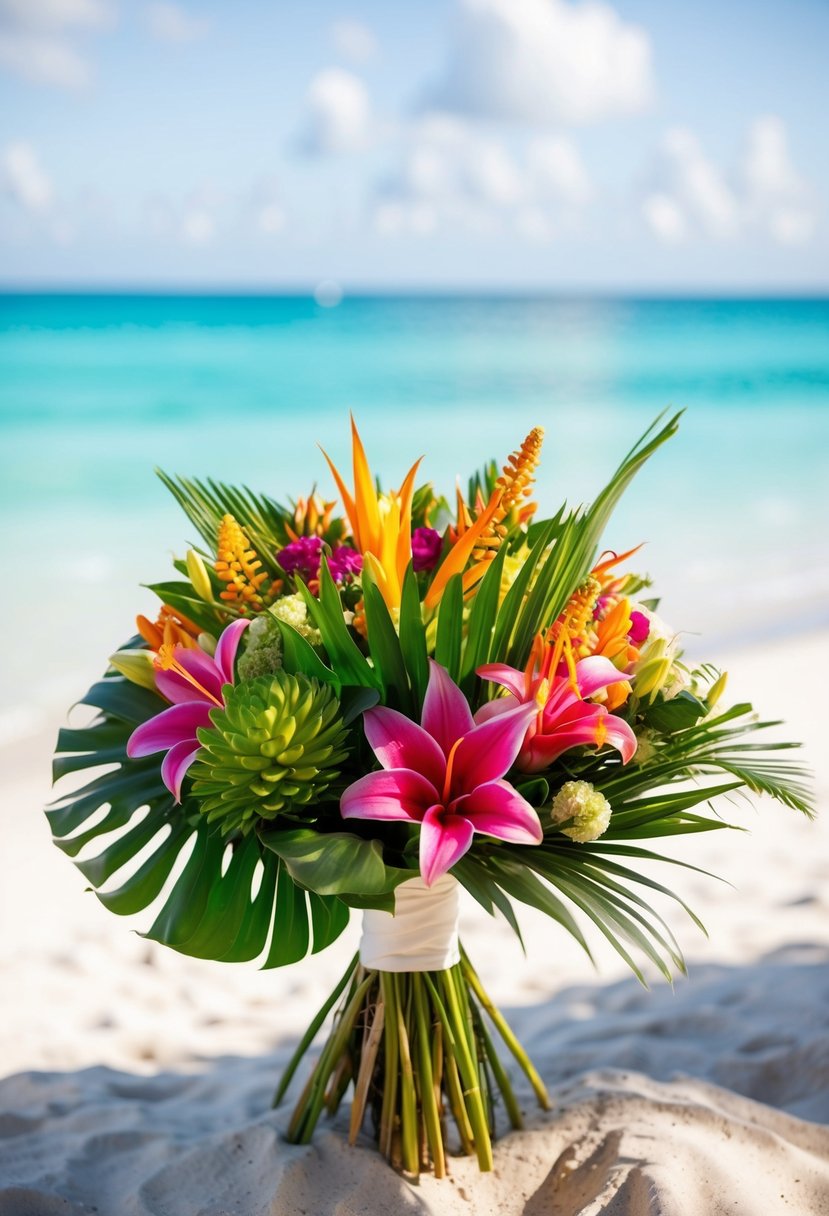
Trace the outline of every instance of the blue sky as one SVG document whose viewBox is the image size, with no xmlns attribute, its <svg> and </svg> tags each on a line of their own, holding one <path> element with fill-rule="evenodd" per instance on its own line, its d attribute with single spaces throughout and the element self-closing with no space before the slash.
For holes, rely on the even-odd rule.
<svg viewBox="0 0 829 1216">
<path fill-rule="evenodd" d="M 423 0 L 417 5 L 380 3 L 134 2 L 127 0 L 0 0 L 0 282 L 17 284 L 311 287 L 328 280 L 345 286 L 645 290 L 654 289 L 811 290 L 829 287 L 829 161 L 823 124 L 829 107 L 825 49 L 829 42 L 829 6 L 824 1 L 660 3 L 650 0 Z"/>
</svg>

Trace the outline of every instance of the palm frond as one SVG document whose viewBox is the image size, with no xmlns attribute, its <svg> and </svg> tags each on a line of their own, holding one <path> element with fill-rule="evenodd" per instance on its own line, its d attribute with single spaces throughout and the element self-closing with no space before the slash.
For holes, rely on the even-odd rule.
<svg viewBox="0 0 829 1216">
<path fill-rule="evenodd" d="M 265 495 L 256 493 L 245 486 L 236 487 L 211 479 L 204 480 L 170 475 L 156 468 L 157 475 L 165 486 L 170 491 L 207 544 L 210 552 L 215 554 L 219 527 L 223 516 L 230 513 L 243 528 L 261 560 L 272 576 L 277 573 L 273 559 L 274 551 L 282 548 L 289 540 L 285 525 L 292 519 L 292 512 Z"/>
</svg>

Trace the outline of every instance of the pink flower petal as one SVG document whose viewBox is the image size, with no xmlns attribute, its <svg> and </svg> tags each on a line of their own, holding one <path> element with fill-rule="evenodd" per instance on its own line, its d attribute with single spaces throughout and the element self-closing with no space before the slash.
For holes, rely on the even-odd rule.
<svg viewBox="0 0 829 1216">
<path fill-rule="evenodd" d="M 213 704 L 203 693 L 176 671 L 156 669 L 155 674 L 155 681 L 157 689 L 166 699 L 174 704 L 189 702 L 195 702 Z"/>
<path fill-rule="evenodd" d="M 598 747 L 600 737 L 603 744 L 608 744 L 620 751 L 624 763 L 628 762 L 635 752 L 637 744 L 635 736 L 629 725 L 620 718 L 610 714 L 602 706 L 591 706 L 593 711 L 560 726 L 548 733 L 534 735 L 522 751 L 517 765 L 522 772 L 538 772 L 546 768 L 567 750 L 579 746 Z"/>
<path fill-rule="evenodd" d="M 583 697 L 590 697 L 596 692 L 613 684 L 628 679 L 626 675 L 618 670 L 610 660 L 602 656 L 593 656 L 581 660 L 576 666 L 576 676 L 580 691 Z"/>
<path fill-rule="evenodd" d="M 182 783 L 187 770 L 193 762 L 200 747 L 199 742 L 183 741 L 174 745 L 168 752 L 161 765 L 161 776 L 165 785 L 174 796 L 176 802 L 180 804 Z"/>
<path fill-rule="evenodd" d="M 363 716 L 365 734 L 377 758 L 385 769 L 410 769 L 422 774 L 438 789 L 442 789 L 447 763 L 439 745 L 422 727 L 397 711 L 384 707 L 378 707 L 366 711 Z"/>
<path fill-rule="evenodd" d="M 250 623 L 248 619 L 240 619 L 229 625 L 222 633 L 218 642 L 215 654 L 215 663 L 223 683 L 234 683 L 234 668 L 235 658 L 242 634 Z"/>
<path fill-rule="evenodd" d="M 528 728 L 539 710 L 533 701 L 475 726 L 462 740 L 455 753 L 450 793 L 454 796 L 469 792 L 479 785 L 502 778 L 514 762 Z"/>
<path fill-rule="evenodd" d="M 521 702 L 511 693 L 505 696 L 501 696 L 492 701 L 484 703 L 474 714 L 474 723 L 479 725 L 488 720 L 518 707 Z"/>
<path fill-rule="evenodd" d="M 221 693 L 222 685 L 226 682 L 213 659 L 199 648 L 188 648 L 176 645 L 174 652 L 175 661 L 192 677 L 192 683 L 184 675 L 171 669 L 166 671 L 156 670 L 156 685 L 163 694 L 176 703 L 199 700 L 208 701 L 212 704 L 223 704 Z"/>
<path fill-rule="evenodd" d="M 469 820 L 445 811 L 443 807 L 435 805 L 429 808 L 424 815 L 420 835 L 420 871 L 426 885 L 430 886 L 453 866 L 468 850 L 472 842 L 473 826 Z"/>
<path fill-rule="evenodd" d="M 458 686 L 451 678 L 445 668 L 429 659 L 430 674 L 421 719 L 422 727 L 437 741 L 446 757 L 456 741 L 473 728 L 473 720 L 467 700 Z"/>
<path fill-rule="evenodd" d="M 420 821 L 429 807 L 437 800 L 438 794 L 430 782 L 419 773 L 406 769 L 393 769 L 367 774 L 348 787 L 341 796 L 340 807 L 341 815 L 345 818 L 360 818 L 392 821 L 397 820 Z"/>
<path fill-rule="evenodd" d="M 508 689 L 519 702 L 525 700 L 525 673 L 508 665 L 499 663 L 493 663 L 484 665 L 476 669 L 476 674 L 483 680 L 499 684 Z"/>
<path fill-rule="evenodd" d="M 452 804 L 452 810 L 470 820 L 475 831 L 487 834 L 511 843 L 524 844 L 539 844 L 544 837 L 537 811 L 508 782 L 500 780 L 481 785 L 467 795 L 461 797 Z"/>
<path fill-rule="evenodd" d="M 163 750 L 167 750 L 184 741 L 195 741 L 197 728 L 212 726 L 209 716 L 210 706 L 203 701 L 173 705 L 137 727 L 127 742 L 127 755 L 131 758 L 142 757 Z"/>
</svg>

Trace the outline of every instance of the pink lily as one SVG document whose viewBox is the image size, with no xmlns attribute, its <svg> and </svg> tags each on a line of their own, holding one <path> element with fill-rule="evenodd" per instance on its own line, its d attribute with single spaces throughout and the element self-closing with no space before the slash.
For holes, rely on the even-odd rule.
<svg viewBox="0 0 829 1216">
<path fill-rule="evenodd" d="M 222 632 L 213 658 L 199 647 L 189 648 L 178 646 L 160 649 L 155 674 L 156 688 L 172 705 L 136 728 L 129 738 L 126 750 L 129 757 L 141 757 L 163 750 L 167 752 L 161 766 L 161 778 L 177 802 L 181 801 L 182 782 L 200 747 L 196 731 L 201 727 L 210 728 L 210 709 L 224 706 L 223 685 L 234 684 L 234 663 L 241 635 L 250 622 L 243 618 L 232 623 Z"/>
<path fill-rule="evenodd" d="M 476 722 L 482 723 L 515 711 L 517 706 L 532 705 L 537 709 L 519 751 L 515 766 L 524 773 L 538 772 L 546 768 L 563 753 L 571 748 L 582 745 L 601 747 L 606 743 L 618 749 L 625 764 L 632 758 L 638 744 L 630 726 L 620 717 L 610 714 L 604 706 L 590 702 L 588 698 L 610 685 L 629 678 L 604 657 L 594 656 L 583 659 L 575 665 L 575 687 L 569 675 L 556 674 L 547 682 L 540 673 L 530 677 L 524 672 L 503 664 L 487 664 L 476 670 L 481 678 L 500 684 L 508 690 L 508 694 L 481 706 L 475 717 Z"/>
<path fill-rule="evenodd" d="M 542 840 L 542 829 L 536 811 L 503 777 L 512 765 L 537 706 L 523 706 L 476 726 L 465 696 L 443 667 L 430 659 L 430 672 L 420 725 L 391 708 L 377 707 L 364 712 L 365 735 L 383 769 L 354 781 L 341 796 L 342 817 L 420 823 L 420 870 L 424 881 L 429 887 L 468 851 L 475 831 L 512 843 L 537 844 Z"/>
</svg>

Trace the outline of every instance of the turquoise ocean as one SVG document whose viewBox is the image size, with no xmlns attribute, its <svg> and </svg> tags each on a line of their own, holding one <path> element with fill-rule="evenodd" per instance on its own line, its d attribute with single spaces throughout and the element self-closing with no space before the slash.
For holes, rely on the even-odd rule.
<svg viewBox="0 0 829 1216">
<path fill-rule="evenodd" d="M 604 542 L 616 550 L 647 541 L 637 564 L 653 576 L 665 618 L 684 633 L 689 652 L 719 656 L 783 632 L 815 628 L 829 618 L 829 300 L 440 297 L 348 297 L 331 309 L 299 296 L 7 294 L 0 296 L 0 521 L 4 554 L 4 678 L 0 686 L 0 738 L 28 733 L 59 703 L 78 696 L 153 599 L 136 584 L 167 577 L 171 553 L 183 553 L 193 531 L 153 474 L 153 468 L 243 482 L 282 500 L 332 486 L 318 444 L 344 465 L 349 461 L 348 411 L 357 418 L 373 467 L 393 486 L 421 454 L 423 478 L 445 492 L 492 456 L 503 460 L 534 424 L 547 428 L 538 499 L 545 508 L 594 497 L 633 442 L 662 410 L 685 409 L 680 431 L 641 474 L 622 504 Z"/>
</svg>

